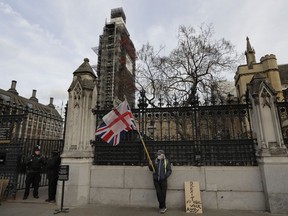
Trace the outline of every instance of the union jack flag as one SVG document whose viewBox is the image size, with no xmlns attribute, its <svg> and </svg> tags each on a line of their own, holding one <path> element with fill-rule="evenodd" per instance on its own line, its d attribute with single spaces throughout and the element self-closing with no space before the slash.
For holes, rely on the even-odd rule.
<svg viewBox="0 0 288 216">
<path fill-rule="evenodd" d="M 103 121 L 100 125 L 96 130 L 96 135 L 106 142 L 113 145 L 114 146 L 118 145 L 121 139 L 124 135 L 127 132 L 131 130 L 137 130 L 136 124 L 134 119 L 130 108 L 126 100 L 121 103 L 115 108 L 103 117 Z"/>
</svg>

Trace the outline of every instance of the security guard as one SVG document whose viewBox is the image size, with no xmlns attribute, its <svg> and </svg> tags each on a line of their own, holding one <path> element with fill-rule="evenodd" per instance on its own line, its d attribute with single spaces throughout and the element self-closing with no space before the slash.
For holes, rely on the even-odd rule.
<svg viewBox="0 0 288 216">
<path fill-rule="evenodd" d="M 39 198 L 39 194 L 38 191 L 39 185 L 41 178 L 41 170 L 42 172 L 44 165 L 45 167 L 45 161 L 43 157 L 41 155 L 40 147 L 36 146 L 38 147 L 35 147 L 32 155 L 28 158 L 26 162 L 27 168 L 26 178 L 25 182 L 26 184 L 23 200 L 25 200 L 28 198 L 30 190 L 30 185 L 32 184 L 34 189 L 33 192 L 33 197 L 37 199 Z"/>
</svg>

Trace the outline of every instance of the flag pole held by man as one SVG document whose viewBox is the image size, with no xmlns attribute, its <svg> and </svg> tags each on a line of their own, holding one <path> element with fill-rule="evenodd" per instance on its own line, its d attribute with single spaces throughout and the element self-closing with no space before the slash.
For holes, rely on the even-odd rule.
<svg viewBox="0 0 288 216">
<path fill-rule="evenodd" d="M 118 145 L 121 139 L 121 137 L 123 137 L 125 133 L 132 130 L 136 130 L 138 133 L 146 153 L 149 161 L 151 161 L 151 159 L 143 139 L 138 129 L 132 113 L 128 103 L 126 99 L 102 118 L 103 121 L 96 130 L 96 135 L 102 139 L 104 141 L 114 146 Z M 154 171 L 154 166 L 153 169 Z"/>
</svg>

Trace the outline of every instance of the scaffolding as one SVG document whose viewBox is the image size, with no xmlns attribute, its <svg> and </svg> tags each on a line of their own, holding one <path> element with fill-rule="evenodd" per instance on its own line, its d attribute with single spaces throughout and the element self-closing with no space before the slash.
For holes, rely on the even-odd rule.
<svg viewBox="0 0 288 216">
<path fill-rule="evenodd" d="M 98 103 L 101 109 L 116 106 L 119 100 L 123 101 L 126 95 L 128 102 L 134 104 L 135 96 L 135 49 L 125 25 L 126 18 L 122 8 L 120 8 L 111 10 L 111 19 L 115 19 L 119 18 L 123 19 L 123 23 L 118 21 L 108 23 L 104 26 L 103 33 L 99 38 L 98 59 L 97 69 L 98 81 Z M 129 71 L 126 66 L 126 58 L 129 58 L 132 66 Z"/>
</svg>

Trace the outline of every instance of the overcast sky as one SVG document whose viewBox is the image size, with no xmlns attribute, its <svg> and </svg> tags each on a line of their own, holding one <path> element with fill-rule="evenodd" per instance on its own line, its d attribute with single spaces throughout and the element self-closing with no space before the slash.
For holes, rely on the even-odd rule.
<svg viewBox="0 0 288 216">
<path fill-rule="evenodd" d="M 256 61 L 266 54 L 275 54 L 279 64 L 288 63 L 288 0 L 177 0 L 60 0 L 0 0 L 0 88 L 6 90 L 10 88 L 12 79 L 17 81 L 16 89 L 21 96 L 31 98 L 33 88 L 37 90 L 37 97 L 42 104 L 48 104 L 50 96 L 54 98 L 54 104 L 61 106 L 62 102 L 66 103 L 68 96 L 67 90 L 72 81 L 73 73 L 83 62 L 83 58 L 89 58 L 91 65 L 97 64 L 97 57 L 91 48 L 97 46 L 106 20 L 110 22 L 110 13 L 113 8 L 122 7 L 126 15 L 126 26 L 137 50 L 148 41 L 156 48 L 165 45 L 165 52 L 169 52 L 176 44 L 177 28 L 181 25 L 197 27 L 202 23 L 213 23 L 215 31 L 215 39 L 225 38 L 233 43 L 240 54 L 246 50 L 246 37 L 249 36 L 250 41 L 256 52 Z M 233 75 L 227 78 L 232 79 Z"/>
</svg>

